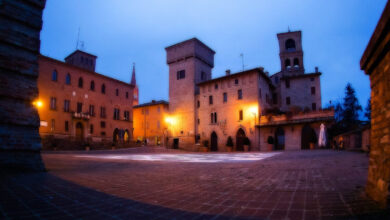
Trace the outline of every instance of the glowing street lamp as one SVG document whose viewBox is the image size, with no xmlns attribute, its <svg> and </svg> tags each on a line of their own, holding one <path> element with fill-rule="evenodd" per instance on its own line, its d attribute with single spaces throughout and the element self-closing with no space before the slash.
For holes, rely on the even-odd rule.
<svg viewBox="0 0 390 220">
<path fill-rule="evenodd" d="M 33 102 L 33 105 L 37 107 L 37 108 L 41 108 L 43 106 L 43 102 L 39 100 L 37 100 Z"/>
</svg>

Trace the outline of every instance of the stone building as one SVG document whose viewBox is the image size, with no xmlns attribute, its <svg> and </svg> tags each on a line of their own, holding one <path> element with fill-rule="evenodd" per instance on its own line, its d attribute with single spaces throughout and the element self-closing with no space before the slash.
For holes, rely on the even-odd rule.
<svg viewBox="0 0 390 220">
<path fill-rule="evenodd" d="M 77 50 L 67 57 L 64 62 L 40 55 L 39 60 L 39 75 L 38 80 L 39 98 L 35 100 L 40 118 L 40 135 L 44 138 L 50 136 L 50 137 L 83 142 L 128 142 L 131 138 L 133 126 L 132 118 L 133 102 L 133 93 L 134 85 L 117 80 L 95 72 L 96 56 Z"/>
<path fill-rule="evenodd" d="M 168 102 L 162 100 L 158 101 L 152 100 L 152 102 L 137 105 L 133 107 L 133 120 L 134 130 L 133 135 L 134 141 L 138 142 L 142 142 L 147 141 L 148 145 L 164 145 L 164 142 L 167 135 L 167 130 L 169 126 L 170 119 L 167 115 L 168 111 Z"/>
<path fill-rule="evenodd" d="M 361 69 L 370 76 L 371 88 L 371 144 L 368 175 L 366 189 L 367 194 L 380 203 L 382 207 L 389 207 L 390 203 L 390 91 L 390 16 L 390 2 L 388 2 L 385 8 L 374 32 L 360 61 Z"/>
<path fill-rule="evenodd" d="M 315 73 L 305 73 L 303 62 L 303 51 L 300 31 L 278 34 L 281 64 L 281 71 L 269 77 L 262 67 L 231 74 L 228 69 L 225 76 L 213 79 L 211 71 L 214 65 L 214 56 L 215 52 L 202 42 L 195 38 L 167 47 L 167 63 L 169 67 L 169 113 L 174 125 L 169 130 L 169 145 L 175 147 L 191 150 L 195 150 L 202 141 L 208 140 L 210 144 L 209 150 L 216 151 L 226 151 L 226 143 L 229 136 L 234 140 L 234 150 L 243 150 L 243 142 L 247 137 L 251 143 L 251 150 L 297 149 L 306 148 L 318 137 L 320 125 L 332 122 L 334 114 L 333 110 L 322 110 L 320 79 L 321 74 L 316 67 Z M 270 136 L 276 140 L 272 148 L 268 148 L 267 140 Z"/>
</svg>

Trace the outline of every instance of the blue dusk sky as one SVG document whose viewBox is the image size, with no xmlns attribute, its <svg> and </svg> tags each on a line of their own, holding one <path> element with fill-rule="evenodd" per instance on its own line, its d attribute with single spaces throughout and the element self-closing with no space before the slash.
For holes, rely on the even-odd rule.
<svg viewBox="0 0 390 220">
<path fill-rule="evenodd" d="M 322 101 L 324 107 L 331 101 L 342 101 L 345 86 L 349 81 L 357 92 L 360 103 L 365 108 L 370 94 L 369 78 L 360 69 L 359 62 L 386 4 L 386 0 L 226 0 L 196 0 L 191 1 L 175 0 L 61 0 L 47 0 L 43 18 L 43 28 L 41 34 L 41 54 L 60 60 L 62 60 L 76 49 L 77 36 L 80 27 L 80 41 L 84 41 L 84 50 L 98 56 L 96 72 L 127 82 L 130 82 L 132 62 L 136 63 L 137 82 L 140 89 L 140 103 L 162 99 L 168 100 L 168 67 L 166 63 L 165 47 L 193 37 L 197 38 L 216 51 L 213 78 L 224 75 L 226 69 L 236 72 L 243 70 L 240 54 L 244 54 L 245 69 L 261 66 L 272 75 L 280 70 L 279 50 L 276 34 L 281 32 L 302 30 L 305 72 L 314 72 L 316 65 L 323 74 L 321 78 Z"/>
</svg>

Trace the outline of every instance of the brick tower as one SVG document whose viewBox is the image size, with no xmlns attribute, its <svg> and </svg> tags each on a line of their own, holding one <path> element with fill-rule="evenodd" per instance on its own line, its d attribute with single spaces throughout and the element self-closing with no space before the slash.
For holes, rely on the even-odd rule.
<svg viewBox="0 0 390 220">
<path fill-rule="evenodd" d="M 301 35 L 301 31 L 297 31 L 291 32 L 277 34 L 278 39 L 279 43 L 280 52 L 281 68 L 281 72 L 290 73 L 290 75 L 296 75 L 304 73 L 303 56 L 302 43 Z"/>
<path fill-rule="evenodd" d="M 173 138 L 168 142 L 175 148 L 184 148 L 188 149 L 192 147 L 195 142 L 196 126 L 195 120 L 196 96 L 199 92 L 197 85 L 199 82 L 211 79 L 211 71 L 214 65 L 214 56 L 215 52 L 196 38 L 193 38 L 165 48 L 167 55 L 167 63 L 169 66 L 169 98 L 170 102 L 169 106 L 170 110 L 170 119 L 168 123 L 169 136 Z"/>
</svg>

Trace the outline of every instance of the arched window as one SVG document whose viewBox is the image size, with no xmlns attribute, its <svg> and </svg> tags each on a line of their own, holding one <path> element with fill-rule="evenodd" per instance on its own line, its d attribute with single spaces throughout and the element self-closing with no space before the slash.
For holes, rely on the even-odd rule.
<svg viewBox="0 0 390 220">
<path fill-rule="evenodd" d="M 71 75 L 68 73 L 66 76 L 66 84 L 69 85 L 71 84 Z"/>
<path fill-rule="evenodd" d="M 298 58 L 294 58 L 293 65 L 294 63 L 294 67 L 299 67 L 300 63 L 299 65 L 299 59 Z"/>
<path fill-rule="evenodd" d="M 57 81 L 58 74 L 56 70 L 53 70 L 52 75 L 52 81 Z"/>
<path fill-rule="evenodd" d="M 285 43 L 286 50 L 289 51 L 295 51 L 296 49 L 295 41 L 292 39 L 288 39 Z"/>
<path fill-rule="evenodd" d="M 92 80 L 90 84 L 90 90 L 93 91 L 95 90 L 95 84 L 93 80 Z"/>
<path fill-rule="evenodd" d="M 83 88 L 83 79 L 81 76 L 78 81 L 78 86 L 79 88 Z"/>
<path fill-rule="evenodd" d="M 104 94 L 105 94 L 105 90 L 106 90 L 105 84 L 102 84 L 101 89 L 101 93 Z"/>
<path fill-rule="evenodd" d="M 285 67 L 287 68 L 291 67 L 291 63 L 290 59 L 286 59 L 285 62 Z"/>
</svg>

